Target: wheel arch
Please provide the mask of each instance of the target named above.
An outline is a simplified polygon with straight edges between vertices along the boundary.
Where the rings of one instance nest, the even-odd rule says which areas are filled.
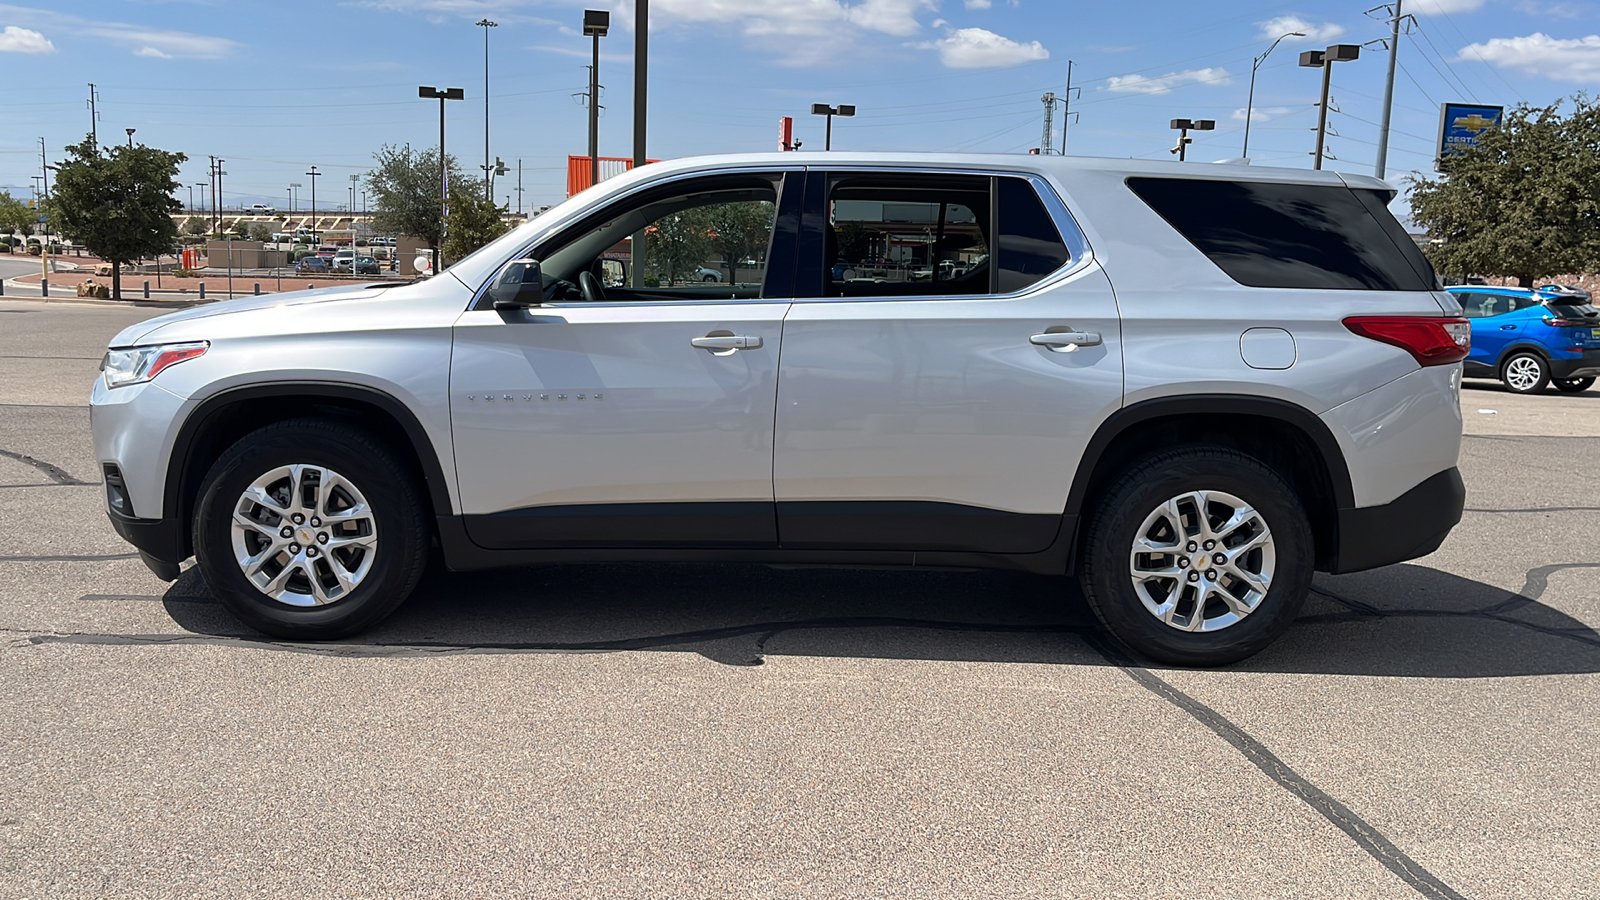
[[[163,493],[164,515],[178,524],[180,552],[188,556],[193,546],[193,514],[201,483],[217,458],[240,437],[264,425],[310,414],[344,419],[388,439],[423,482],[432,514],[449,515],[452,509],[448,483],[435,448],[417,417],[402,401],[376,388],[340,382],[299,381],[231,388],[206,399],[185,419],[173,443]]]
[[[1355,507],[1353,485],[1343,451],[1325,422],[1305,408],[1286,400],[1246,395],[1208,394],[1155,398],[1120,409],[1105,420],[1088,443],[1074,477],[1064,512],[1074,521],[1080,521],[1100,491],[1109,484],[1115,473],[1153,450],[1179,443],[1204,443],[1233,448],[1272,467],[1285,477],[1306,505],[1316,545],[1316,568],[1331,567],[1338,554],[1338,509]]]
[[[1527,339],[1523,339],[1508,345],[1503,349],[1494,367],[1496,377],[1503,377],[1505,364],[1516,354],[1523,351],[1530,351],[1541,358],[1547,366],[1552,362],[1552,356],[1549,350],[1539,342]]]

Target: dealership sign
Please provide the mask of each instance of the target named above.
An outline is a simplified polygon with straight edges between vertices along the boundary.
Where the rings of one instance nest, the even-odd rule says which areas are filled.
[[[1441,116],[1436,161],[1447,156],[1460,154],[1476,147],[1482,134],[1501,125],[1505,107],[1458,103],[1443,103],[1441,107]]]

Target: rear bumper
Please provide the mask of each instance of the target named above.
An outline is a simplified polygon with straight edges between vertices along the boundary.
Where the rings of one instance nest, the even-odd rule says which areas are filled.
[[[1331,572],[1338,574],[1365,570],[1413,559],[1430,553],[1438,548],[1461,518],[1465,499],[1465,488],[1458,469],[1451,467],[1432,476],[1389,503],[1377,506],[1338,510],[1338,555]]]
[[[1589,349],[1583,351],[1575,357],[1552,359],[1550,364],[1551,378],[1562,379],[1600,376],[1600,349]]]

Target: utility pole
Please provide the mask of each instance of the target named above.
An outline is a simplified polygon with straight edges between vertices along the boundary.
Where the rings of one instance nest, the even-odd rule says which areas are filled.
[[[599,180],[598,144],[599,90],[598,70],[600,59],[600,38],[608,34],[610,13],[608,11],[586,10],[584,14],[583,35],[592,37],[593,43],[592,65],[590,69],[589,96],[589,154],[591,162],[591,186],[597,185]]]
[[[489,80],[490,76],[489,57],[489,30],[499,25],[493,21],[485,18],[474,24],[484,29],[485,47],[485,160],[484,164],[486,198],[492,205],[492,181],[490,171],[490,115]]]
[[[633,125],[633,166],[636,170],[646,164],[647,74],[648,42],[648,0],[635,0],[635,31]],[[646,260],[646,234],[642,229],[633,235],[631,242],[631,263],[629,275],[631,286],[640,288],[644,283],[644,271]]]
[[[315,198],[316,180],[322,173],[318,172],[316,166],[312,165],[306,174],[311,177],[311,205],[310,216],[312,239],[313,244],[318,244],[316,230],[316,209]]]
[[[219,211],[218,218],[218,226],[220,230],[220,214],[225,211],[225,203],[223,199],[223,176],[226,174],[222,167],[225,161],[220,158],[216,158],[216,184],[213,197]]]
[[[43,195],[44,200],[49,200],[48,172],[49,170],[45,146],[45,138],[40,136],[39,141],[41,156]]]
[[[1072,88],[1072,76],[1074,61],[1069,59],[1066,86],[1062,99],[1063,103],[1063,117],[1061,155],[1065,155],[1067,143],[1067,131],[1077,113],[1070,112],[1070,104],[1073,97],[1073,92],[1078,91],[1081,95],[1081,89]]]
[[[1405,19],[1412,18],[1402,14],[1403,0],[1395,0],[1392,8],[1391,33],[1386,83],[1380,121],[1380,128],[1375,169],[1375,176],[1380,179],[1386,178],[1386,164],[1392,114],[1393,98],[1400,32]],[[1379,9],[1390,9],[1386,5],[1368,10],[1369,14]]]
[[[93,83],[88,83],[90,94],[88,102],[88,106],[91,113],[91,139],[92,147],[98,152],[97,122],[99,118],[96,107],[96,85]]]
[[[516,190],[517,198],[517,211],[520,216],[522,213],[523,205],[522,168],[522,162],[519,157],[517,164],[517,186]]]
[[[209,156],[208,175],[208,185],[212,192],[211,215],[212,233],[216,232],[218,228],[218,214],[216,202],[216,179],[217,163],[215,155]]]
[[[1053,92],[1047,92],[1041,97],[1044,107],[1043,131],[1039,151],[1040,155],[1050,155],[1054,154],[1053,137],[1053,120],[1057,97]]]

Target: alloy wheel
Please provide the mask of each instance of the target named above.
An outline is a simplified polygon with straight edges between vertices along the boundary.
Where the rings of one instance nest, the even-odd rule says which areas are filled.
[[[1505,372],[1505,380],[1514,389],[1520,391],[1528,391],[1533,389],[1540,381],[1543,375],[1543,370],[1539,360],[1531,356],[1523,355],[1515,358],[1508,363]]]
[[[254,480],[235,502],[231,527],[232,545],[237,563],[247,580],[265,595],[280,603],[297,607],[324,606],[348,597],[371,571],[378,547],[375,514],[362,493],[349,479],[322,465],[294,464],[274,468]]]
[[[1191,491],[1171,498],[1148,514],[1136,532],[1131,550],[1129,572],[1137,596],[1147,612],[1170,627],[1187,632],[1214,632],[1234,625],[1256,610],[1271,588],[1276,565],[1276,551],[1271,531],[1258,511],[1238,497],[1219,491]]]

